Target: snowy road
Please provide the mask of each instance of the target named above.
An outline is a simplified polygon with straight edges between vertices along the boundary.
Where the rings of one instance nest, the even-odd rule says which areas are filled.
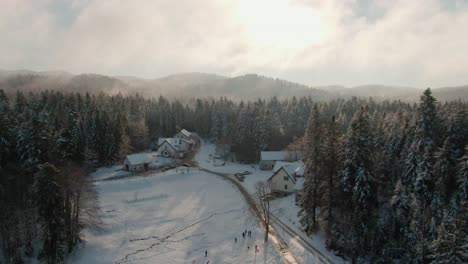
[[[156,174],[151,177],[137,177],[111,181],[95,182],[99,196],[99,203],[102,209],[101,218],[105,225],[98,230],[84,230],[85,244],[68,259],[67,263],[194,263],[234,263],[281,263],[281,258],[271,244],[263,244],[262,231],[257,224],[256,220],[239,192],[229,183],[212,175],[193,169],[194,171],[184,174],[173,171]],[[242,238],[243,229],[252,229],[252,238]],[[255,245],[259,246],[259,253],[254,252]],[[205,259],[205,250],[209,251]],[[238,241],[234,242],[236,236]]]

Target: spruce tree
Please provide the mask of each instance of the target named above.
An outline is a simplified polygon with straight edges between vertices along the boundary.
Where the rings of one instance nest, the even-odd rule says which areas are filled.
[[[349,235],[352,242],[351,249],[353,259],[365,254],[369,247],[375,222],[375,211],[376,203],[374,178],[371,174],[371,151],[372,135],[370,130],[369,121],[367,110],[363,108],[354,117],[348,132],[344,165],[341,175],[340,186],[344,196],[351,200],[352,226]]]
[[[304,195],[301,202],[302,207],[301,214],[301,220],[305,226],[305,231],[309,234],[317,229],[317,218],[319,183],[319,177],[321,166],[321,146],[323,138],[322,129],[323,131],[322,123],[317,105],[315,105],[310,115],[305,135],[305,170]]]

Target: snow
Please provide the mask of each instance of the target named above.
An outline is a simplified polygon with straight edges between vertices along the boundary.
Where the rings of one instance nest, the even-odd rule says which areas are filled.
[[[301,235],[299,236],[307,241],[316,249],[329,258],[334,263],[347,263],[347,262],[326,249],[325,244],[326,239],[324,234],[319,233],[310,237],[303,232],[299,219],[298,214],[301,208],[295,204],[295,195],[290,195],[285,197],[276,199],[271,201],[270,205],[272,209],[271,212],[275,216],[283,223]],[[282,227],[274,223],[273,226],[277,228],[277,231],[287,243],[293,252],[305,263],[321,263],[321,261],[317,259],[317,256],[304,249],[304,247],[298,242],[298,238],[290,235],[286,232],[284,232]]]
[[[275,162],[275,163],[274,167],[272,171],[274,173],[276,172],[284,166],[287,165],[291,164],[290,162],[279,161]]]
[[[196,155],[194,159],[198,164],[201,167],[215,172],[231,174],[239,173],[245,171],[249,171],[253,173],[249,175],[245,175],[244,182],[240,182],[247,190],[250,194],[255,194],[255,184],[260,181],[266,182],[268,178],[272,176],[272,172],[268,171],[260,170],[258,164],[242,164],[234,162],[226,161],[224,166],[219,166],[220,162],[213,158],[216,156],[216,149],[215,144],[203,143],[200,149]]]
[[[127,155],[126,159],[127,158],[131,165],[137,165],[146,163],[150,163],[157,158],[155,153],[138,153],[140,154],[135,154]]]
[[[103,167],[99,168],[94,172],[90,174],[91,179],[95,181],[110,179],[115,179],[122,178],[133,174],[131,172],[123,170],[123,164],[118,164],[113,166],[107,167]],[[174,159],[160,156],[155,156],[157,157],[153,157],[150,163],[150,168],[159,168],[164,166],[170,164],[174,163]]]
[[[272,171],[275,173],[282,168],[291,176],[295,175],[298,176],[303,176],[304,172],[304,169],[305,165],[302,161],[290,162],[277,161]]]
[[[116,166],[98,168],[95,172],[94,172],[89,176],[94,180],[101,180],[113,178],[117,178],[124,177],[132,174],[131,173],[122,169],[122,165],[114,165]]]
[[[255,196],[255,186],[257,182],[261,181],[265,182],[273,175],[273,171],[268,171],[260,170],[258,165],[248,164],[242,164],[226,161],[224,166],[217,166],[213,163],[213,159],[216,155],[215,150],[216,148],[214,144],[202,143],[201,147],[195,158],[200,167],[216,172],[233,174],[247,170],[253,173],[245,176],[244,182],[239,182],[251,195]],[[322,253],[335,263],[345,263],[344,260],[336,256],[325,248],[325,240],[324,236],[320,234],[309,237],[302,231],[298,217],[298,213],[300,209],[295,203],[295,195],[292,194],[283,198],[279,198],[271,201],[272,214],[285,224],[300,234],[302,238],[307,241]],[[282,231],[280,226],[273,224],[278,233],[286,242],[297,257],[304,263],[323,263],[315,255],[311,253],[302,245],[298,242],[298,238]],[[304,185],[304,178],[297,178],[296,184],[296,188],[299,189]],[[302,161],[293,163],[297,165],[303,165]],[[305,167],[300,166],[296,168]]]
[[[209,260],[210,264],[225,263],[254,263],[254,257],[258,263],[281,263],[281,258],[272,245],[263,243],[263,233],[240,193],[232,184],[212,174],[202,172],[192,167],[190,172],[185,174],[172,170],[161,173],[155,173],[146,177],[135,177],[111,181],[94,182],[99,195],[100,217],[104,225],[98,229],[85,229],[83,233],[84,245],[75,251],[66,262],[70,263],[193,263],[205,263]],[[252,238],[243,239],[241,234],[245,229],[252,230]],[[260,252],[255,255],[254,246],[259,244]],[[98,169],[100,175],[109,168]],[[208,249],[208,258],[204,257],[204,251]],[[239,241],[234,244],[234,237]]]
[[[183,129],[179,132],[188,138],[191,136],[191,133],[185,129]]]

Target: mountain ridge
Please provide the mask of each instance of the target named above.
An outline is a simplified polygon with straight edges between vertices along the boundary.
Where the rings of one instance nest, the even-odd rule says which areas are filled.
[[[137,93],[143,96],[156,97],[161,95],[169,97],[218,97],[222,96],[235,100],[254,100],[258,98],[268,98],[272,97],[283,98],[310,96],[319,101],[330,100],[334,98],[369,97],[379,100],[391,100],[414,101],[418,100],[423,88],[404,86],[394,86],[378,84],[370,84],[348,87],[342,85],[312,86],[272,77],[264,76],[253,73],[231,77],[208,73],[196,72],[189,72],[174,74],[152,79],[141,78],[133,76],[113,76],[93,73],[73,74],[63,71],[46,71],[16,70],[12,71],[0,70],[0,88],[11,94],[17,91],[36,92],[47,90],[58,90],[68,92],[79,92],[115,94],[129,95]],[[434,88],[433,92],[440,101],[462,100],[468,101],[468,84],[459,86]]]

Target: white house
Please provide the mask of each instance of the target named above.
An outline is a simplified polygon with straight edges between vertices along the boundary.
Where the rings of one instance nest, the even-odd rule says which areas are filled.
[[[156,153],[159,155],[166,157],[179,157],[180,153],[179,149],[173,144],[173,142],[172,138],[160,138],[158,141],[158,145]]]
[[[286,161],[291,162],[299,160],[302,158],[302,152],[300,151],[262,151],[261,154],[260,161],[259,166],[260,164],[260,169],[265,170],[269,170],[273,169],[276,162],[281,161]]]
[[[185,129],[182,129],[181,131],[174,136],[174,138],[177,138],[184,139],[192,143],[193,145],[194,141],[193,138],[193,134]]]
[[[149,168],[151,162],[155,159],[155,155],[151,153],[140,153],[142,154],[137,154],[127,155],[123,163],[123,169],[127,171],[137,172],[140,171],[147,171]]]
[[[298,175],[304,170],[300,168],[304,167],[304,165],[301,161],[292,163],[282,162],[278,162],[275,166],[273,171],[273,175],[267,180],[270,184],[271,190],[272,192],[283,193],[293,193],[298,190],[298,186],[296,186],[297,181],[298,181],[296,177],[300,177],[303,175]]]
[[[158,141],[158,146],[156,152],[160,155],[166,157],[176,157],[178,158],[182,153],[190,151],[193,145],[192,142],[181,138],[159,138]]]

